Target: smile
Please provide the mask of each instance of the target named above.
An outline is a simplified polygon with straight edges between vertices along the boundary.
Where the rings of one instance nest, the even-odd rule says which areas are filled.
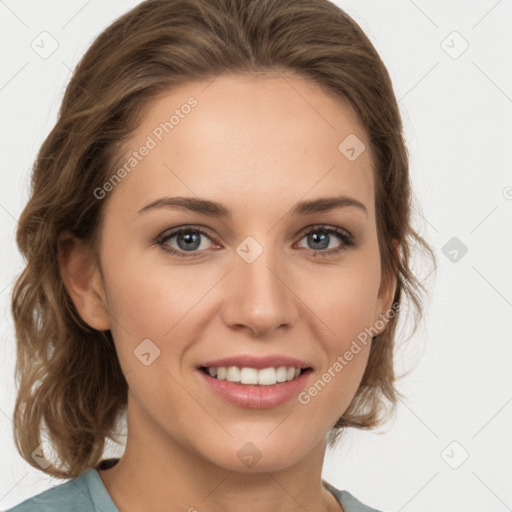
[[[289,366],[270,367],[259,369],[248,367],[228,366],[221,366],[219,367],[201,367],[202,371],[219,380],[223,380],[234,383],[238,383],[248,385],[257,385],[268,386],[293,380],[297,378],[304,372],[308,370]]]
[[[225,367],[202,367],[198,368],[197,373],[206,386],[206,390],[216,396],[238,407],[253,409],[267,409],[277,407],[297,398],[298,394],[305,388],[313,372],[313,368],[279,367],[256,368],[231,366]]]

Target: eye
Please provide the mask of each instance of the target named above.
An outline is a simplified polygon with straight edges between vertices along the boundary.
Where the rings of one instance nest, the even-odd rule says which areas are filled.
[[[163,233],[157,238],[156,242],[166,251],[174,255],[182,257],[194,257],[198,254],[186,254],[195,251],[203,252],[206,248],[202,242],[201,238],[206,237],[209,241],[211,239],[208,233],[200,227],[192,226],[187,226],[170,230]],[[176,248],[170,243],[172,239],[176,239],[175,242],[178,247]]]
[[[306,242],[312,247],[314,256],[320,255],[326,257],[338,255],[341,251],[345,251],[350,247],[355,245],[355,241],[351,234],[344,229],[328,226],[319,225],[321,226],[315,226],[305,233],[304,234],[302,239],[307,238]],[[340,243],[333,248],[328,249],[333,239],[333,235]]]

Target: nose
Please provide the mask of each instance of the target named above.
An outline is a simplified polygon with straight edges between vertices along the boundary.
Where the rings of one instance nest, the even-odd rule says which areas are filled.
[[[222,317],[225,324],[232,329],[247,330],[257,337],[272,336],[272,332],[278,329],[288,329],[296,323],[298,316],[298,300],[293,291],[290,275],[269,251],[264,250],[256,260],[249,263],[236,254],[234,266],[225,285],[226,289],[225,298],[222,310]]]

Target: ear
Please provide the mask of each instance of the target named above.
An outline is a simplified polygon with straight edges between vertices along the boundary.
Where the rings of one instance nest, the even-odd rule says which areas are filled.
[[[389,317],[385,314],[392,309],[394,299],[397,286],[397,277],[391,272],[382,275],[381,282],[378,295],[375,324],[379,318],[387,323],[386,317]],[[391,242],[391,249],[395,254],[396,258],[400,258],[401,248],[399,241],[394,238]],[[379,333],[385,330],[385,325]]]
[[[102,279],[98,265],[97,258],[93,251],[80,240],[68,233],[64,233],[59,237],[58,246],[58,259],[61,276],[67,291],[75,306],[80,316],[88,325],[97,330],[110,330],[110,318],[106,306],[106,298]]]

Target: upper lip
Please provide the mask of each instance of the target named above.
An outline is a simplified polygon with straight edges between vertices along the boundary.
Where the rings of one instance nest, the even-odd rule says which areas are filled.
[[[282,366],[299,368],[303,369],[310,368],[310,364],[302,360],[295,358],[282,355],[252,356],[254,355],[238,355],[209,361],[199,364],[203,367],[226,367],[230,366],[245,367],[260,369],[271,367],[278,367]]]

